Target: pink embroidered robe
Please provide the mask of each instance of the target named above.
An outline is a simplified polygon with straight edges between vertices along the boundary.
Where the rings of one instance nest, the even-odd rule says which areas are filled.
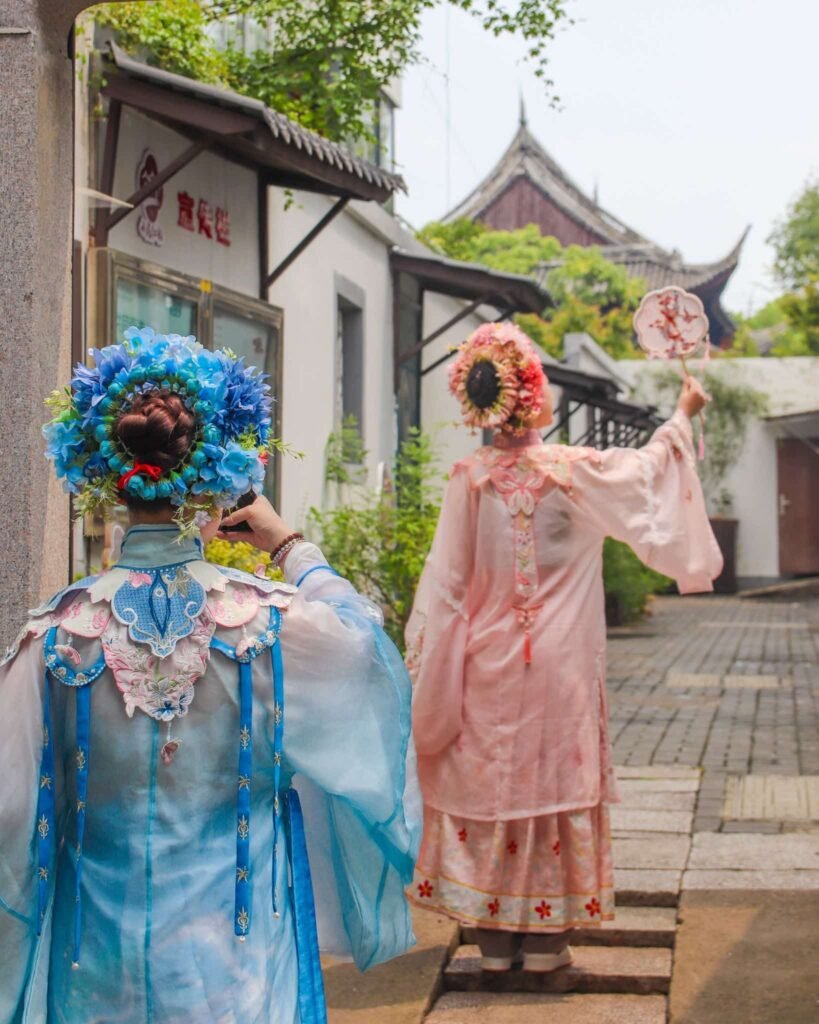
[[[595,450],[543,444],[534,432],[517,443],[501,438],[496,446],[482,448],[454,466],[407,630],[408,662],[414,682],[413,725],[426,808],[475,821],[508,821],[591,807],[616,798],[607,727],[604,596],[602,578],[602,546],[606,535],[628,543],[646,564],[674,578],[681,593],[710,591],[723,562],[707,518],[694,455],[690,421],[679,411],[640,449]]]

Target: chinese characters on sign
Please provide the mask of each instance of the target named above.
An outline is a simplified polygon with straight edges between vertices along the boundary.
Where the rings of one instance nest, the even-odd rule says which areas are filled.
[[[206,199],[200,198],[197,203],[193,196],[184,191],[178,193],[178,226],[188,231],[202,235],[209,239],[215,239],[220,245],[231,246],[229,210],[217,206],[215,212]]]
[[[179,191],[177,195],[178,206],[177,227],[202,236],[224,246],[231,246],[230,225],[229,209],[218,206],[214,208],[208,200],[201,197],[197,199],[186,191]],[[163,230],[158,219],[164,196],[164,189],[160,187],[151,195],[146,197],[140,206],[136,227],[139,237],[149,245],[162,246],[165,240]],[[150,149],[145,149],[138,163],[135,176],[137,189],[141,189],[159,174],[158,160]]]

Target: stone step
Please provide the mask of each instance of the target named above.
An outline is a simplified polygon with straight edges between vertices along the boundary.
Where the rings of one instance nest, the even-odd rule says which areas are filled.
[[[615,868],[616,907],[621,908],[630,906],[653,907],[674,907],[678,906],[682,875],[681,870]]]
[[[575,945],[584,946],[664,947],[673,949],[677,926],[677,910],[672,907],[638,906],[617,906],[615,921],[604,922],[599,928],[579,929],[574,931],[572,940]]]
[[[551,993],[662,995],[669,994],[672,958],[671,949],[651,947],[638,948],[595,946],[574,946],[574,963],[553,973],[541,974],[514,969],[507,972],[484,972],[481,968],[480,952],[477,946],[460,946],[444,971],[444,988],[451,991],[510,993],[510,992]]]
[[[665,1024],[667,1016],[667,1001],[664,996],[610,995],[564,995],[500,994],[485,992],[448,992],[441,997],[424,1024],[643,1024]]]

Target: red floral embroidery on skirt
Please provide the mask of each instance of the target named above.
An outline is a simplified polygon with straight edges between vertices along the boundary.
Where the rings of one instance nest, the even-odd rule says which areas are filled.
[[[538,914],[541,920],[551,916],[551,905],[546,903],[547,902],[543,901],[535,907],[535,910]]]
[[[428,898],[432,896],[433,892],[433,887],[429,881],[427,880],[417,885],[419,896],[423,898]]]
[[[489,911],[491,916],[494,917],[498,914],[500,909],[500,905],[499,900],[495,898],[487,904]]]

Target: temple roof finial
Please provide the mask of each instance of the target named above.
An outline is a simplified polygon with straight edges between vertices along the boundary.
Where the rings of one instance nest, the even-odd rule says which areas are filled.
[[[527,120],[524,99],[522,89],[519,94],[519,127],[523,128],[527,126]]]

